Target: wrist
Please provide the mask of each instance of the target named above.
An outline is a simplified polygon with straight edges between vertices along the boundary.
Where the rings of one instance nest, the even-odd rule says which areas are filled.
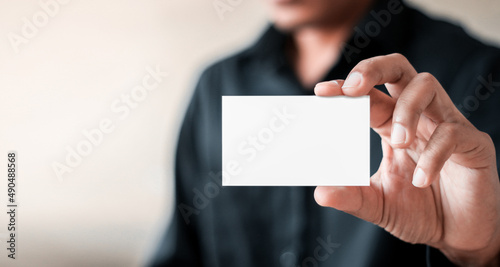
[[[497,233],[485,246],[479,249],[472,250],[460,249],[455,248],[448,246],[444,246],[438,249],[452,262],[458,266],[468,266],[472,267],[481,266],[500,266],[500,233]]]

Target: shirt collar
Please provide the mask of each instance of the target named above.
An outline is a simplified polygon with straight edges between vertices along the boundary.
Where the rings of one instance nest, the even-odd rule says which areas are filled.
[[[352,67],[358,62],[363,59],[379,55],[383,55],[396,52],[402,52],[403,43],[406,41],[405,29],[408,29],[408,21],[404,20],[405,15],[409,7],[399,0],[380,0],[375,2],[368,12],[352,30],[352,35],[345,46],[357,49],[358,53],[352,53],[348,59],[345,54],[335,65],[346,64]],[[253,58],[259,60],[259,65],[269,71],[276,71],[288,65],[285,52],[285,45],[290,36],[289,34],[279,31],[274,25],[270,25],[261,37],[246,53]],[[390,12],[389,4],[399,3],[402,7],[402,11],[397,14]],[[382,14],[389,14],[390,18],[389,22],[384,24],[379,21]],[[367,43],[360,45],[359,40],[363,39]],[[387,21],[387,17],[383,18]]]

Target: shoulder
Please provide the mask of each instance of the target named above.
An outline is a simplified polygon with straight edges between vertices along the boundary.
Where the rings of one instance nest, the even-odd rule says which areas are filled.
[[[240,71],[253,61],[253,47],[248,47],[235,53],[216,60],[212,62],[205,66],[200,77],[201,80],[208,80],[219,77],[223,76],[232,75]]]
[[[411,52],[428,55],[427,57],[434,57],[442,62],[451,63],[458,63],[470,60],[474,61],[483,60],[500,55],[500,49],[489,44],[484,43],[473,37],[461,26],[445,21],[438,19],[432,18],[412,8],[408,8],[405,15],[407,19],[405,24],[406,30],[409,32],[406,44]]]
[[[462,91],[465,85],[471,86],[474,81],[480,75],[487,75],[492,72],[498,72],[500,69],[500,49],[492,45],[483,43],[470,35],[460,26],[441,20],[432,18],[412,8],[408,8],[405,13],[404,26],[407,30],[405,44],[404,53],[419,72],[429,72],[435,75],[445,88]]]

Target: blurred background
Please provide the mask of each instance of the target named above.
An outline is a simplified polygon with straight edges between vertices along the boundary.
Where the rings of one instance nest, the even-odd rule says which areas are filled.
[[[61,0],[22,1],[0,0],[0,175],[6,177],[7,152],[12,150],[18,152],[17,200],[18,204],[16,261],[7,258],[7,213],[0,212],[0,266],[142,266],[154,250],[173,210],[172,171],[177,134],[185,108],[199,74],[209,63],[243,48],[257,38],[267,24],[265,13],[259,1],[195,0],[149,0],[145,1],[117,0],[97,1]],[[500,45],[500,2],[496,0],[422,0],[406,2],[418,7],[435,17],[442,17],[462,25],[472,34],[483,41]],[[0,211],[7,208],[7,179],[0,178]],[[214,7],[215,2],[230,8],[220,15]],[[152,90],[138,90],[144,81],[157,87]]]

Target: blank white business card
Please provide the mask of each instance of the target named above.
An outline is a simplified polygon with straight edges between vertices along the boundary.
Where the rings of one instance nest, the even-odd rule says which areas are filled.
[[[224,186],[316,186],[320,185],[341,186],[368,186],[370,182],[370,111],[369,96],[355,97],[338,96],[334,97],[302,96],[222,96],[222,170]]]

